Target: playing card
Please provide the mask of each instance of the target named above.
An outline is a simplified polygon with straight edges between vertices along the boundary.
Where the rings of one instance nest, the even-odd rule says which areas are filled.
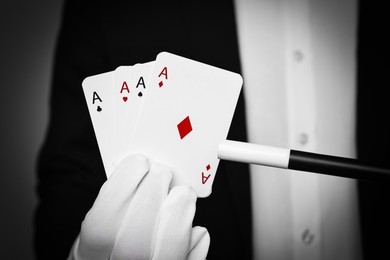
[[[211,192],[212,185],[219,162],[217,155],[218,146],[219,142],[226,139],[229,128],[242,85],[242,79],[240,75],[235,73],[165,52],[158,55],[150,78],[148,92],[143,104],[133,139],[129,148],[129,153],[140,153],[146,155],[153,161],[157,161],[167,165],[173,170],[173,179],[172,186],[184,184],[190,185],[195,191],[199,197],[207,197]]]
[[[106,174],[108,177],[112,172],[114,167],[113,163],[113,140],[112,140],[114,129],[114,110],[112,85],[113,83],[113,72],[108,72],[88,77],[82,82],[82,86],[96,137]]]
[[[121,66],[116,68],[114,72],[113,91],[114,113],[114,133],[113,140],[114,151],[113,161],[114,165],[116,165],[117,161],[125,154],[126,150],[126,142],[128,134],[127,123],[127,119],[129,111],[134,106],[135,100],[133,91],[131,87],[131,83],[133,68],[133,66]]]
[[[147,80],[153,67],[154,62],[149,62],[141,64],[139,63],[132,66],[121,66],[116,69],[114,75],[114,102],[115,112],[114,149],[115,153],[114,164],[116,165],[123,157],[127,155],[127,148],[132,138],[141,106],[147,90]]]
[[[122,155],[122,157],[128,154],[128,147],[131,142],[132,138],[134,134],[137,123],[138,117],[144,100],[147,95],[148,85],[148,80],[152,72],[155,61],[144,63],[138,63],[133,66],[132,72],[132,76],[129,82],[132,90],[132,93],[130,101],[128,105],[128,109],[126,119],[126,136],[123,140],[125,144],[125,154]]]

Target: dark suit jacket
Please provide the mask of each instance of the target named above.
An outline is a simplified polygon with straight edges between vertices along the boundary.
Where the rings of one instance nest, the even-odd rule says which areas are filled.
[[[112,70],[121,65],[130,65],[154,60],[157,54],[163,50],[236,72],[240,72],[240,66],[232,1],[172,1],[80,1],[70,0],[64,6],[63,21],[57,44],[51,93],[51,107],[50,124],[46,139],[39,158],[38,185],[39,204],[35,215],[35,248],[39,259],[65,259],[79,231],[81,222],[95,199],[100,187],[106,178],[81,85],[82,80],[88,76]],[[211,245],[207,259],[250,259],[252,254],[251,245],[251,217],[248,166],[243,164],[227,162],[221,162],[215,181],[212,195],[206,199],[198,199],[194,225],[206,226],[211,236]],[[246,128],[244,112],[244,101],[241,95],[228,138],[234,140],[246,140]]]
[[[358,54],[358,117],[357,134],[358,156],[361,160],[390,167],[390,93],[389,87],[390,55],[390,40],[386,35],[389,25],[389,9],[382,3],[366,0],[361,0],[359,7]],[[365,259],[390,259],[390,183],[361,181],[359,185],[360,213],[363,248]]]

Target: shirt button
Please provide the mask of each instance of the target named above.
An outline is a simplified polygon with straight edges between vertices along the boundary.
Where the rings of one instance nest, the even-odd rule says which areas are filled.
[[[306,145],[308,142],[308,135],[305,133],[301,133],[299,136],[299,143],[302,145]]]
[[[294,54],[293,54],[295,61],[299,62],[303,61],[304,56],[302,52],[299,50],[294,51]]]
[[[307,245],[310,245],[313,241],[315,237],[315,235],[309,230],[311,229],[305,229],[302,233],[301,238],[303,243]]]

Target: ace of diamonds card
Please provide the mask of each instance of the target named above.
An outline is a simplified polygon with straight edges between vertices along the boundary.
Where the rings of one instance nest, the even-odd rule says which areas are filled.
[[[172,186],[186,184],[191,186],[199,197],[206,197],[211,194],[212,185],[219,163],[217,152],[219,142],[226,139],[242,85],[242,77],[238,74],[166,52],[162,52],[157,57],[149,82],[148,97],[144,100],[133,138],[129,147],[129,153],[140,153],[146,155],[152,160],[168,165],[173,171],[173,179]]]

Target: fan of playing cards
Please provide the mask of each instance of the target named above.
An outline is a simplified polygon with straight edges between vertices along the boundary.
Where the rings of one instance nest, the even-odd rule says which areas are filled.
[[[218,145],[221,141],[226,139],[242,85],[242,77],[238,74],[166,52],[158,54],[155,61],[131,66],[120,66],[114,71],[88,77],[82,83],[85,96],[107,177],[111,174],[116,164],[124,157],[130,154],[137,153],[143,154],[152,160],[169,166],[173,172],[172,186],[184,184],[190,185],[195,191],[199,197],[207,197],[210,193],[219,162],[217,155]]]

